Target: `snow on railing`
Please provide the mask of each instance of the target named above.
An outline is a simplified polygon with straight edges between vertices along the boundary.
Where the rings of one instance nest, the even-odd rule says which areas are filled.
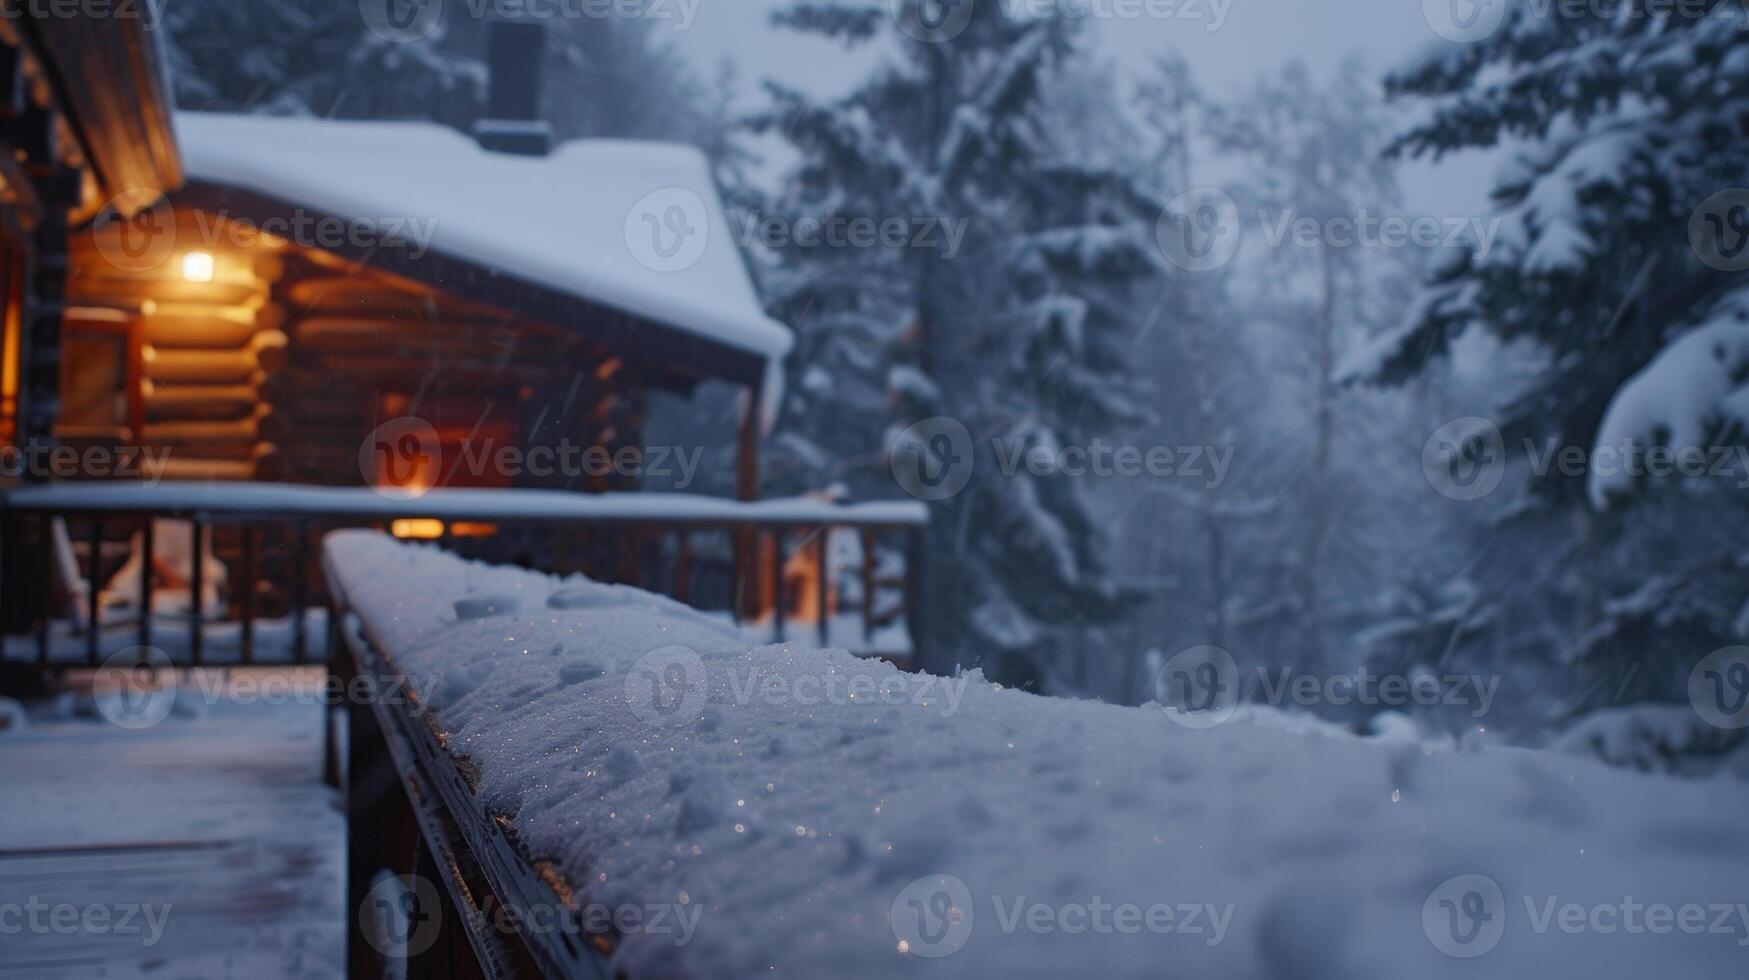
[[[445,781],[466,831],[507,861],[491,894],[462,900],[501,904],[547,975],[586,972],[570,956],[604,956],[623,975],[954,976],[1470,976],[1478,953],[1511,975],[1651,975],[1681,961],[1692,975],[1736,975],[1746,934],[1556,935],[1536,932],[1548,906],[1687,905],[1745,901],[1740,863],[1716,860],[1720,849],[1749,846],[1740,818],[1749,790],[1735,785],[1657,782],[1571,757],[1514,749],[1463,750],[1260,724],[1280,715],[1249,710],[1192,717],[1034,696],[996,687],[975,674],[942,679],[799,644],[761,646],[752,636],[648,592],[477,564],[365,533],[330,536],[325,554],[362,667],[405,683],[406,699],[373,702],[375,713],[428,736],[436,758],[463,776]]]

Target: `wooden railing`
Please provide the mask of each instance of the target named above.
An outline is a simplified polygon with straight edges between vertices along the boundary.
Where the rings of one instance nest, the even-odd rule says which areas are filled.
[[[344,527],[390,527],[401,520],[440,524],[445,530],[471,524],[559,537],[569,532],[623,532],[643,541],[672,541],[665,592],[687,603],[699,574],[695,545],[703,535],[766,543],[770,561],[756,562],[741,554],[732,573],[735,593],[722,612],[735,616],[754,575],[769,575],[771,636],[780,641],[787,635],[785,563],[792,541],[816,550],[819,573],[815,618],[821,644],[830,642],[832,569],[827,553],[830,530],[859,534],[862,552],[860,616],[864,643],[872,642],[880,619],[893,619],[892,610],[877,611],[876,595],[898,592],[899,608],[908,607],[916,561],[907,556],[905,579],[897,584],[879,578],[873,557],[885,536],[902,535],[907,553],[928,517],[915,502],[840,504],[816,500],[741,501],[667,494],[590,495],[542,490],[435,490],[418,497],[369,490],[258,483],[174,483],[67,482],[0,490],[0,532],[8,549],[30,542],[42,559],[34,578],[19,582],[19,565],[0,580],[0,600],[10,608],[29,599],[37,663],[45,668],[99,663],[119,635],[142,647],[154,646],[154,621],[170,619],[155,609],[155,574],[140,575],[131,621],[118,628],[101,603],[106,547],[116,529],[138,534],[134,557],[141,568],[152,569],[161,544],[155,540],[154,522],[172,518],[187,525],[190,555],[201,556],[221,534],[234,561],[227,568],[232,597],[222,611],[205,608],[205,561],[189,561],[186,655],[172,661],[191,666],[257,663],[259,606],[264,595],[285,612],[288,650],[271,658],[274,662],[310,662],[306,611],[322,606],[326,585],[311,551],[322,532]],[[69,552],[81,541],[87,554],[84,591],[67,590],[58,604],[48,597],[56,540]],[[216,621],[235,625],[235,649],[214,657],[210,637]],[[480,543],[444,535],[435,543],[503,561]],[[83,646],[72,658],[64,651],[69,642]],[[638,580],[626,583],[648,588],[656,583]]]

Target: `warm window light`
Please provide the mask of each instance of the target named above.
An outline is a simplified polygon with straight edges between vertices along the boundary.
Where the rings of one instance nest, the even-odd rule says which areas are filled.
[[[195,251],[186,254],[183,260],[183,274],[186,281],[194,283],[208,283],[214,281],[215,271],[215,263],[214,256],[210,253],[199,251]]]
[[[396,519],[390,525],[391,534],[396,538],[410,540],[435,540],[443,537],[445,529],[444,522],[433,519]]]

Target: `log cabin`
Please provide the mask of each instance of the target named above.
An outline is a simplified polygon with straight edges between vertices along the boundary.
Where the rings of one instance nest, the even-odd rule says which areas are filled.
[[[539,27],[493,24],[489,114],[470,134],[425,121],[370,122],[178,112],[167,103],[161,56],[143,22],[113,17],[46,20],[0,19],[12,104],[0,112],[0,137],[9,143],[0,252],[6,310],[0,435],[17,464],[5,502],[7,629],[36,632],[45,663],[55,616],[86,626],[88,659],[100,655],[108,603],[132,601],[141,646],[151,645],[155,588],[180,586],[198,662],[203,616],[242,615],[245,659],[257,604],[294,616],[300,656],[312,563],[304,560],[313,515],[364,520],[477,555],[688,593],[714,555],[722,569],[711,601],[747,621],[813,614],[824,638],[836,610],[860,602],[863,640],[902,621],[899,605],[877,610],[876,592],[905,584],[877,559],[874,531],[917,526],[921,512],[773,510],[722,517],[707,503],[681,501],[616,523],[613,512],[514,496],[545,491],[581,497],[636,490],[650,396],[720,381],[742,390],[733,486],[741,502],[757,497],[760,429],[777,397],[790,331],[764,314],[702,154],[687,146],[596,140],[556,144],[537,115]],[[367,501],[288,512],[291,531],[257,537],[258,508],[234,504],[265,483],[378,491],[399,504],[392,513]],[[184,508],[188,494],[92,503],[62,490],[30,497],[31,485],[64,478],[233,489]],[[852,529],[861,591],[792,586],[786,577],[827,578],[831,525]],[[631,462],[613,467],[511,467],[490,462],[494,448]],[[688,529],[724,531],[733,546],[694,555]],[[45,473],[56,451],[110,464]],[[151,472],[117,472],[126,457],[150,462]],[[500,498],[446,498],[447,493],[504,490]],[[515,527],[517,515],[538,512],[548,522]],[[83,515],[83,534],[68,532],[67,515]]]

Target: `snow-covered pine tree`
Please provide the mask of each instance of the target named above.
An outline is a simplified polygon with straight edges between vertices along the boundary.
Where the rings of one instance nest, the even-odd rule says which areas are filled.
[[[174,95],[178,108],[351,118],[428,118],[460,125],[469,123],[483,101],[485,70],[478,62],[447,51],[441,28],[425,38],[389,40],[370,33],[357,5],[326,0],[179,0],[164,7],[164,22],[169,31]]]
[[[1481,41],[1436,45],[1386,80],[1390,92],[1419,101],[1426,115],[1396,141],[1396,152],[1436,157],[1477,147],[1510,149],[1492,196],[1502,225],[1492,250],[1462,252],[1438,271],[1426,300],[1380,352],[1373,378],[1391,384],[1414,376],[1473,325],[1542,350],[1547,368],[1494,415],[1508,453],[1529,445],[1614,453],[1630,446],[1703,451],[1740,444],[1749,420],[1749,283],[1742,274],[1749,226],[1749,156],[1743,152],[1749,129],[1749,36],[1743,4],[1725,1],[1672,7],[1628,0],[1601,6],[1506,4],[1500,26]],[[1569,657],[1590,664],[1595,683],[1578,699],[1589,707],[1631,697],[1682,697],[1679,680],[1709,646],[1744,636],[1749,586],[1743,567],[1745,497],[1734,478],[1687,480],[1681,498],[1645,504],[1648,482],[1593,464],[1581,470],[1550,466],[1530,480],[1536,499],[1577,516],[1566,594],[1575,610]],[[1627,566],[1639,582],[1621,580]]]
[[[830,351],[812,378],[805,372],[792,387],[802,408],[789,416],[812,446],[825,446],[842,433],[825,427],[840,411],[867,418],[878,381],[890,406],[889,439],[925,417],[950,416],[973,435],[974,468],[968,488],[937,506],[926,546],[922,608],[914,609],[926,667],[981,666],[1010,683],[1072,690],[1079,682],[1080,644],[1061,643],[1120,617],[1139,595],[1109,571],[1109,544],[1090,511],[1084,483],[1000,465],[1010,452],[1085,443],[1144,417],[1128,388],[1124,339],[1132,326],[1123,297],[1157,269],[1151,238],[1154,215],[1118,175],[1084,166],[1041,125],[1042,90],[1073,45],[1073,25],[1056,18],[1009,17],[998,4],[978,5],[958,34],[922,40],[916,4],[798,4],[777,15],[777,24],[855,45],[882,37],[897,53],[849,96],[827,102],[771,85],[772,107],[757,123],[794,143],[803,159],[775,207],[783,217],[901,219],[935,225],[932,248],[787,250],[796,270],[782,294],[805,350]],[[942,228],[961,228],[966,238],[955,253]],[[873,465],[868,442],[851,457]],[[834,365],[852,366],[842,381],[830,374]]]

